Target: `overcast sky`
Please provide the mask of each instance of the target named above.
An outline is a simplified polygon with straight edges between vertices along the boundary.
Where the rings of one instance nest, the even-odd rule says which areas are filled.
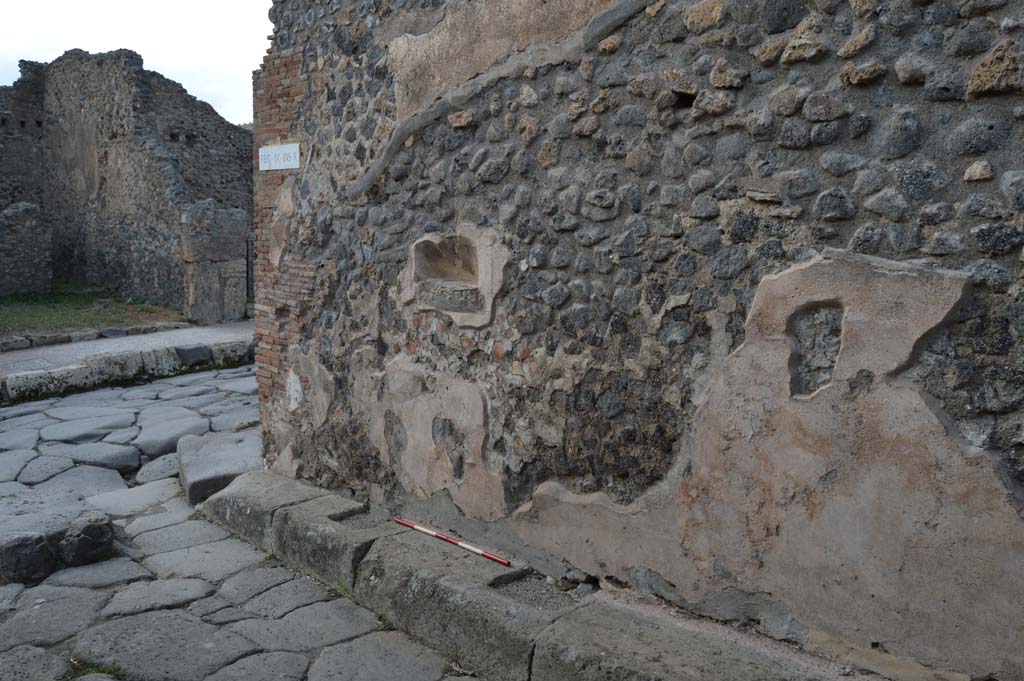
[[[73,47],[100,53],[122,48],[132,49],[142,55],[146,67],[184,85],[191,94],[210,103],[228,120],[240,124],[252,121],[251,72],[258,68],[269,45],[267,38],[273,30],[268,16],[271,0],[175,0],[171,2],[150,0],[50,0],[38,3],[32,0],[0,0],[0,85],[8,85],[18,78],[18,59],[49,62]]]

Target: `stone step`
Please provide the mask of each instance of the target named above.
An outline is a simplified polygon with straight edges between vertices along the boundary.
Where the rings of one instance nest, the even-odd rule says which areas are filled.
[[[648,679],[652,681],[864,681],[881,677],[857,673],[770,640],[697,618],[633,594],[562,592],[521,563],[506,568],[391,523],[385,512],[268,471],[245,473],[201,506],[207,517],[286,562],[289,566],[317,576],[413,638],[453,656],[481,679],[551,681]]]
[[[211,433],[201,436],[185,436],[177,442],[179,477],[188,502],[193,505],[200,503],[226,487],[238,476],[251,471],[263,470],[261,437],[257,428],[235,433]]]

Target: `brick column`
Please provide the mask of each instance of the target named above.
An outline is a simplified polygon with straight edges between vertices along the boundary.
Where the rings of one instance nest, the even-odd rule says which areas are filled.
[[[302,55],[296,47],[267,54],[260,70],[254,74],[254,147],[255,327],[258,344],[256,354],[256,372],[260,390],[261,406],[265,409],[271,396],[283,385],[282,365],[287,354],[287,348],[298,335],[304,303],[311,287],[315,266],[303,264],[301,258],[287,253],[276,264],[271,257],[271,238],[275,208],[282,188],[289,176],[301,174],[302,170],[259,171],[259,151],[261,147],[294,143],[299,143],[302,163],[306,162],[308,150],[296,124],[306,89],[306,78],[301,75]]]

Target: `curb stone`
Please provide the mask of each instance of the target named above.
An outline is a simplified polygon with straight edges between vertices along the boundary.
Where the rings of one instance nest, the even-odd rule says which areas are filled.
[[[88,358],[82,363],[52,369],[14,373],[0,379],[0,404],[11,404],[88,391],[105,386],[134,383],[177,375],[188,372],[240,366],[254,361],[255,341],[225,341],[208,345],[169,347],[137,351],[101,354]]]
[[[102,338],[112,338],[147,334],[187,328],[194,326],[187,322],[157,322],[150,324],[133,325],[126,327],[105,327],[101,329],[90,328],[62,333],[36,334],[17,335],[0,337],[0,352],[71,343],[92,341]]]
[[[456,548],[391,524],[384,511],[267,471],[243,474],[199,507],[207,517],[276,556],[295,569],[315,575],[411,637],[448,656],[483,679],[498,681],[563,681],[570,678],[591,681],[638,679],[661,681],[827,681],[843,678],[859,681],[881,678],[857,673],[770,640],[645,602],[639,596],[612,596],[604,591],[579,597],[559,590],[521,564],[509,569],[479,559]]]

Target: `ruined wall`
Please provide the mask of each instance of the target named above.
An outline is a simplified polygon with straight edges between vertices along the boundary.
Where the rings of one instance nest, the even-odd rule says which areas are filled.
[[[18,202],[0,210],[0,291],[0,295],[47,292],[51,289],[52,277],[51,253],[52,243],[52,234],[46,222],[40,219],[40,211],[38,205],[26,202]]]
[[[45,140],[46,187],[45,214],[54,229],[56,272],[113,289],[138,300],[182,306],[211,282],[196,282],[186,275],[185,215],[193,205],[212,198],[220,210],[245,212],[244,224],[251,224],[251,133],[220,118],[210,106],[193,98],[176,83],[143,68],[142,57],[126,50],[93,56],[75,49],[46,67],[45,98],[47,133]],[[210,316],[203,313],[194,318],[205,322],[239,318],[232,314]],[[245,267],[245,234],[235,246],[236,258]]]
[[[43,202],[44,184],[43,162],[44,156],[44,65],[23,61],[19,63],[22,76],[11,86],[0,87],[0,225],[0,295],[48,291],[52,277],[51,250],[52,235],[46,222],[40,220],[39,209]]]
[[[12,86],[0,87],[0,155],[5,161],[0,168],[0,210],[18,202],[41,203],[43,187],[43,90],[42,65],[23,61],[19,64],[22,77]]]
[[[256,143],[299,142],[304,167],[257,177],[259,367],[267,458],[280,470],[403,504],[408,496],[451,502],[495,546],[547,551],[583,572],[646,591],[694,612],[753,625],[767,634],[896,678],[1024,680],[1024,411],[1024,297],[1020,283],[1024,220],[1022,57],[1024,3],[1014,0],[816,0],[589,2],[583,12],[572,2],[407,3],[277,0],[273,49],[256,80]]]

